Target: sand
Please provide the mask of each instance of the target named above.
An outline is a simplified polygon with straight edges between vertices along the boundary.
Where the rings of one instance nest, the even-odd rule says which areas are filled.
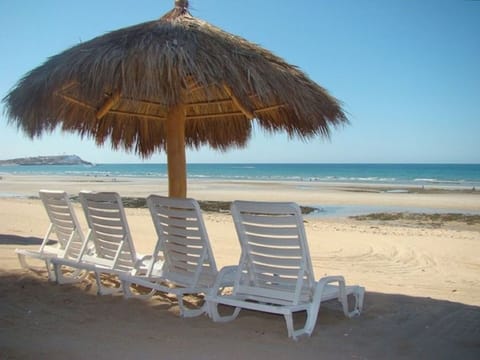
[[[0,254],[0,359],[83,359],[87,358],[106,359],[224,359],[265,358],[288,359],[299,357],[306,359],[480,359],[480,226],[461,223],[430,223],[419,221],[361,221],[345,218],[323,218],[307,216],[305,224],[316,276],[343,274],[348,283],[364,285],[367,290],[364,311],[359,318],[345,319],[337,302],[322,305],[316,328],[311,337],[293,341],[287,338],[283,317],[244,310],[235,321],[223,324],[213,323],[207,316],[191,319],[179,319],[177,304],[168,297],[156,296],[149,301],[127,300],[120,296],[96,296],[92,280],[76,285],[59,285],[49,282],[44,271],[35,272],[21,269],[14,252],[17,247],[37,249],[48,226],[46,214],[36,195],[41,188],[62,189],[74,195],[83,189],[116,191],[123,196],[146,196],[151,193],[166,193],[166,182],[152,179],[130,179],[43,177],[16,176],[3,174],[0,181]],[[197,181],[190,183],[189,195],[200,200],[260,199],[264,200],[295,201],[302,205],[345,205],[402,207],[460,212],[480,212],[480,195],[473,193],[430,189],[420,193],[386,192],[376,187],[310,183],[223,182]],[[203,213],[218,267],[238,262],[239,249],[230,215],[226,213]],[[137,251],[148,254],[156,243],[154,229],[146,209],[130,209],[126,210]],[[82,226],[86,222],[79,206],[75,204]]]

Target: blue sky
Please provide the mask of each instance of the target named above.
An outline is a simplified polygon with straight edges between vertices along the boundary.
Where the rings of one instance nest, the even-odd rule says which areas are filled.
[[[480,163],[480,1],[456,0],[244,0],[240,1],[190,0],[190,8],[193,15],[262,46],[300,68],[342,102],[351,124],[344,128],[334,129],[330,140],[314,139],[307,142],[289,139],[284,135],[271,136],[258,129],[245,149],[233,149],[224,153],[205,148],[187,152],[187,162],[241,162],[390,163],[409,162]],[[86,41],[110,31],[158,18],[173,7],[174,0],[90,0],[76,1],[54,0],[0,0],[0,99],[4,96],[25,73],[41,64],[48,58],[82,41]],[[76,135],[57,132],[32,140],[7,123],[2,104],[0,108],[0,159],[41,155],[76,154],[89,161],[97,163],[142,162],[135,154],[111,150],[109,143],[99,148],[94,142]],[[145,162],[166,163],[166,154],[159,152]]]

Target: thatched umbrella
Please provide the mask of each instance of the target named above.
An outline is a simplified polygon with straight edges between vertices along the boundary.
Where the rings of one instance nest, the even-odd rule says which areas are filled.
[[[328,94],[326,90],[312,81],[301,71],[270,52],[237,36],[233,35],[192,16],[188,11],[188,0],[176,0],[174,9],[157,20],[118,30],[79,44],[51,58],[22,78],[4,99],[9,122],[15,124],[32,138],[54,130],[58,125],[64,131],[94,138],[97,144],[102,144],[109,138],[114,149],[122,148],[146,157],[159,150],[167,152],[170,197],[186,197],[186,171],[185,146],[197,148],[205,144],[222,151],[230,147],[243,147],[250,137],[254,120],[269,132],[285,131],[290,136],[305,139],[319,135],[328,136],[332,125],[345,124],[347,120],[337,100]]]

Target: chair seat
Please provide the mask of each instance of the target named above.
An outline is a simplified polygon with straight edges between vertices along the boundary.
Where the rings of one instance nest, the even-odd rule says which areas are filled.
[[[26,256],[42,260],[50,258],[56,257],[64,252],[64,250],[58,249],[44,249],[42,252],[33,250],[25,249],[15,249],[15,253],[18,255]]]

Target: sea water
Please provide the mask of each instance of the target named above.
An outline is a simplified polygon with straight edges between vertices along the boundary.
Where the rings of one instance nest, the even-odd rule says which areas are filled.
[[[447,186],[458,186],[468,188],[480,188],[480,164],[291,164],[265,164],[239,164],[187,164],[187,176],[191,179],[227,180],[286,181],[344,183],[373,184],[410,185],[424,186],[428,185]],[[137,163],[128,164],[98,164],[90,166],[80,165],[58,165],[0,166],[0,173],[32,175],[102,176],[113,177],[142,177],[167,178],[167,164]]]

